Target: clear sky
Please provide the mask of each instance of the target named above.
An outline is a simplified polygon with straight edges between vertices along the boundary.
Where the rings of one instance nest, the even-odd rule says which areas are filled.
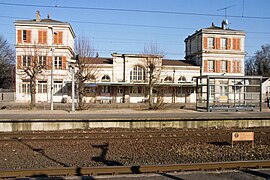
[[[22,0],[0,0],[0,32],[13,46],[15,43],[15,28],[13,24],[15,20],[31,19],[35,19],[36,10],[40,10],[41,18],[46,18],[47,14],[50,14],[51,18],[57,20],[70,23],[75,31],[77,37],[82,36],[88,37],[92,42],[96,51],[99,52],[100,57],[111,57],[111,53],[115,52],[120,53],[142,53],[145,45],[156,44],[164,53],[166,58],[171,59],[184,59],[185,48],[184,44],[184,40],[187,36],[192,34],[197,30],[211,26],[212,21],[219,26],[225,15],[225,7],[230,29],[244,30],[246,33],[246,42],[245,49],[248,57],[253,56],[255,51],[260,49],[260,46],[270,42],[270,0],[48,0],[44,1]]]

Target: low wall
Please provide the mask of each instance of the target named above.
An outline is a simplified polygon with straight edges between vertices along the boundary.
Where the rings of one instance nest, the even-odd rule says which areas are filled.
[[[189,121],[185,120],[181,121],[172,120],[150,121],[101,121],[69,122],[27,122],[0,122],[0,132],[23,131],[53,131],[58,130],[79,129],[102,128],[198,128],[221,127],[237,127],[241,128],[254,127],[261,127],[270,126],[270,120],[264,120],[217,120]]]

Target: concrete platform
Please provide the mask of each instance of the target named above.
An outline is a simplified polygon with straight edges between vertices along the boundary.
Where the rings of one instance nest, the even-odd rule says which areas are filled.
[[[191,108],[169,108],[155,111],[153,110],[147,110],[144,108],[115,108],[109,107],[111,108],[94,108],[84,111],[69,112],[68,110],[44,110],[40,109],[34,110],[28,110],[25,108],[13,108],[0,110],[0,131],[18,131],[41,130],[53,130],[76,129],[103,128],[163,128],[197,128],[204,127],[202,128],[215,127],[240,127],[244,128],[251,127],[259,127],[270,126],[270,113],[269,109],[263,109],[263,112],[244,111],[236,112],[198,112]]]

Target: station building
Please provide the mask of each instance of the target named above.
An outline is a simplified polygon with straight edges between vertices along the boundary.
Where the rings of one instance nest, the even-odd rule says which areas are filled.
[[[244,54],[245,34],[243,31],[233,30],[226,27],[226,23],[224,21],[220,27],[214,25],[200,30],[189,36],[185,39],[186,53],[185,60],[178,60],[166,59],[162,56],[154,56],[159,60],[160,74],[156,86],[163,87],[164,92],[163,94],[165,102],[170,103],[180,103],[196,102],[196,77],[206,75],[240,76],[244,76]],[[45,67],[37,78],[37,87],[36,102],[49,102],[51,89],[53,89],[54,97],[54,102],[70,101],[71,97],[71,78],[70,63],[74,56],[74,46],[75,34],[70,24],[65,22],[54,20],[49,17],[45,19],[41,19],[38,11],[35,20],[21,20],[15,21],[16,35],[16,100],[25,102],[30,101],[30,93],[29,76],[26,75],[24,68],[31,65],[29,57],[39,49],[39,63],[44,63]],[[106,101],[116,103],[135,103],[144,102],[148,96],[146,86],[148,80],[147,72],[142,63],[147,56],[146,54],[135,54],[113,53],[110,58],[92,57],[87,57],[89,65],[95,65],[98,72],[98,76],[85,84],[87,93],[84,101],[91,102],[99,102]],[[54,62],[53,77],[53,88],[51,86],[51,75],[52,61]]]

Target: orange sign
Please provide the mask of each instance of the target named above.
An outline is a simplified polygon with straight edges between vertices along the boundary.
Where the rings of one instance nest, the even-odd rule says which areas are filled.
[[[254,139],[254,132],[233,132],[232,135],[232,141],[253,141]]]
[[[252,141],[252,147],[254,147],[254,132],[233,132],[232,135],[232,148],[233,146],[233,142],[236,141]]]

